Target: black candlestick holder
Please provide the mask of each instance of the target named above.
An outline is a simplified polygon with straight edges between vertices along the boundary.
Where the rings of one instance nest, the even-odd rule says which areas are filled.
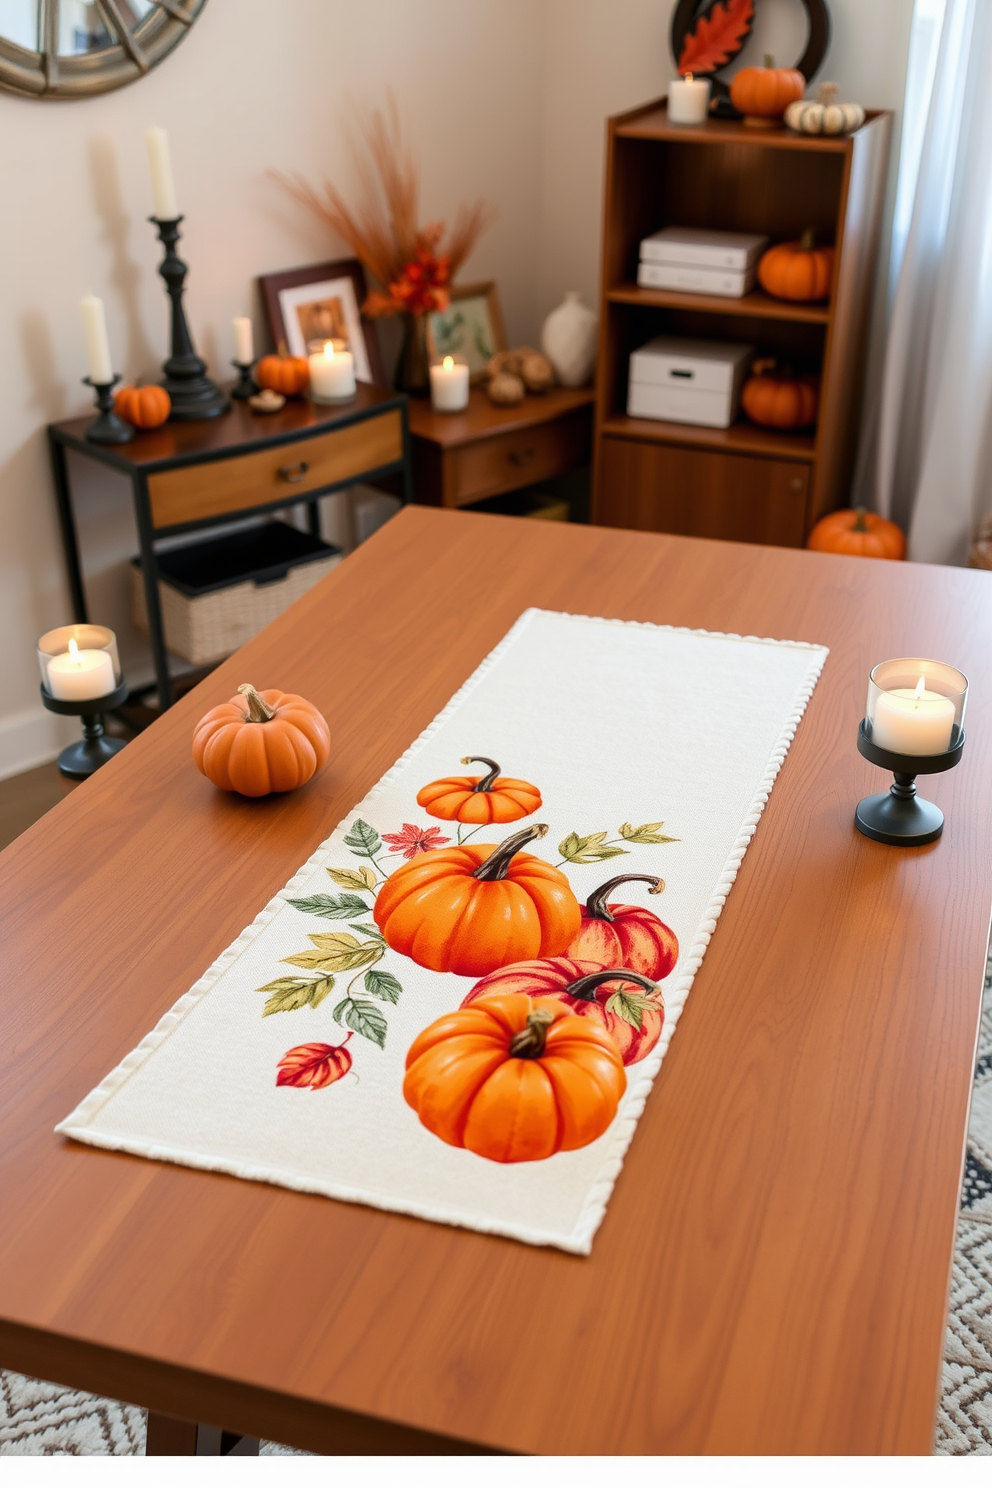
[[[253,363],[243,363],[235,360],[231,363],[239,371],[239,379],[231,391],[231,396],[236,399],[245,400],[257,394],[261,390],[251,374]]]
[[[85,437],[88,441],[100,444],[114,445],[128,442],[134,437],[135,429],[119,417],[114,410],[113,389],[121,379],[116,374],[110,383],[94,383],[90,377],[85,377],[82,382],[94,390],[96,405],[99,411],[98,415],[86,431]]]
[[[872,763],[894,773],[894,782],[889,792],[865,797],[856,807],[855,822],[858,830],[873,840],[897,846],[920,846],[936,840],[943,832],[944,816],[937,806],[917,795],[915,780],[917,775],[941,773],[958,765],[966,738],[964,730],[954,724],[948,751],[935,755],[906,755],[881,748],[873,742],[868,721],[862,719],[858,739],[858,751]]]
[[[83,781],[125,747],[127,741],[106,736],[104,731],[103,714],[113,708],[121,705],[128,697],[128,686],[123,678],[112,693],[96,699],[75,700],[55,698],[43,685],[40,690],[43,704],[51,713],[81,716],[83,728],[83,740],[63,749],[58,758],[58,767],[61,774],[70,780]]]
[[[171,331],[171,355],[163,365],[164,378],[161,383],[169,394],[172,406],[170,417],[179,420],[192,420],[219,416],[230,410],[229,398],[206,374],[206,365],[196,353],[187,324],[182,303],[187,266],[177,255],[175,248],[180,236],[179,225],[183,219],[162,220],[153,217],[149,219],[156,227],[165,252],[159,271],[165,282],[172,306]]]

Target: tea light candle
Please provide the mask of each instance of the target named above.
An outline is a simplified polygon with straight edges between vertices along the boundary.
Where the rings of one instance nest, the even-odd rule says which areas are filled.
[[[74,644],[78,654],[93,651],[105,653],[110,659],[113,680],[107,691],[113,691],[122,680],[115,633],[110,628],[88,623],[78,623],[57,628],[45,633],[38,641],[38,660],[42,684],[47,691],[52,692],[49,670],[52,660],[68,655]]]
[[[709,79],[694,79],[692,73],[688,71],[683,78],[674,80],[669,84],[668,103],[668,119],[670,123],[682,125],[699,125],[707,122],[708,116],[711,85]]]
[[[114,692],[115,684],[113,663],[108,652],[101,650],[80,650],[75,639],[70,637],[68,651],[48,661],[48,689],[52,696],[59,699],[80,701],[105,697]]]
[[[432,408],[436,411],[450,412],[463,411],[469,404],[469,369],[466,363],[457,361],[449,355],[441,361],[431,365],[429,370]]]
[[[356,389],[353,354],[348,350],[336,348],[333,340],[320,343],[310,343],[308,359],[311,397],[318,402],[334,402],[344,400],[354,396]]]
[[[253,343],[252,322],[248,316],[235,316],[232,321],[235,341],[235,361],[242,366],[249,365],[253,362]]]
[[[167,133],[163,128],[155,126],[148,129],[145,134],[145,139],[152,181],[155,219],[161,221],[175,221],[180,215],[177,205]]]
[[[80,302],[88,355],[90,381],[95,385],[108,385],[114,381],[103,303],[98,297],[89,292]]]
[[[907,755],[937,755],[949,750],[955,715],[955,703],[940,693],[925,688],[925,678],[921,675],[915,688],[899,688],[878,692],[872,724],[872,741],[880,748]]]

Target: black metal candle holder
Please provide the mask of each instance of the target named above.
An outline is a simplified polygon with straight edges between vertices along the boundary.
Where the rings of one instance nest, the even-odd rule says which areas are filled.
[[[235,360],[231,363],[239,371],[239,379],[231,391],[231,396],[236,399],[245,400],[255,395],[261,390],[251,374],[253,362],[243,363]]]
[[[159,271],[165,282],[172,306],[171,335],[171,355],[163,365],[164,377],[162,383],[171,398],[171,419],[190,420],[216,417],[230,410],[229,398],[206,374],[206,364],[195,352],[182,304],[187,265],[176,255],[175,246],[179,239],[181,216],[173,220],[149,219],[156,227],[165,252]]]
[[[134,436],[135,428],[120,418],[114,410],[113,389],[121,379],[116,374],[110,383],[94,383],[90,377],[85,377],[82,382],[94,390],[96,405],[99,411],[98,415],[86,431],[85,437],[88,441],[100,444],[114,445],[129,442]]]
[[[881,748],[874,743],[866,719],[861,722],[858,739],[858,751],[872,763],[894,774],[894,783],[888,793],[865,797],[856,807],[855,822],[858,830],[873,840],[892,845],[918,847],[940,838],[945,819],[938,806],[917,796],[915,781],[916,775],[941,773],[956,766],[960,760],[966,738],[965,731],[956,725],[952,731],[950,748],[945,753],[929,756],[907,755]]]
[[[51,713],[81,716],[83,728],[83,740],[63,749],[58,758],[58,767],[61,774],[70,780],[83,781],[125,747],[127,741],[109,737],[104,733],[103,714],[122,704],[128,696],[128,688],[123,676],[116,689],[110,694],[95,699],[75,700],[55,698],[43,685],[40,690],[43,704]]]

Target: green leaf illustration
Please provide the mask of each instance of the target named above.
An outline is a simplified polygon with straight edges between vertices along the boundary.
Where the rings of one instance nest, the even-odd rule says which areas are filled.
[[[366,991],[375,998],[396,1004],[403,989],[395,976],[388,972],[376,970],[370,970],[365,973],[363,981]]]
[[[352,894],[345,894],[338,896],[317,894],[301,899],[290,899],[288,902],[299,910],[331,919],[345,919],[368,912],[368,906],[365,901]]]
[[[620,835],[627,841],[642,844],[660,844],[676,842],[680,840],[660,833],[660,829],[665,823],[660,821],[646,824],[635,827],[628,822],[621,825],[619,829]]]
[[[270,994],[263,1010],[262,1017],[276,1013],[297,1010],[305,1006],[316,1008],[333,991],[334,979],[331,975],[315,979],[281,978],[262,987],[258,991]]]
[[[354,869],[335,869],[331,868],[325,869],[336,884],[344,888],[365,892],[374,890],[377,880],[374,871],[366,866],[362,866]]]
[[[644,1011],[657,1007],[657,1003],[639,994],[631,992],[619,991],[609,997],[605,1005],[605,1010],[618,1016],[639,1032],[642,1028]]]
[[[378,928],[372,925],[353,924],[349,924],[349,929],[366,936],[381,943],[384,947],[385,942]]]
[[[382,842],[378,833],[368,824],[359,818],[353,823],[349,832],[344,839],[344,843],[357,855],[372,858],[382,850]]]
[[[358,969],[378,961],[383,955],[383,948],[377,943],[363,944],[353,936],[342,933],[309,934],[314,949],[281,959],[286,963],[309,970],[327,972],[340,972]]]
[[[558,849],[563,859],[576,864],[587,864],[602,861],[626,853],[627,849],[606,844],[606,832],[602,831],[583,837],[571,832],[559,845]]]
[[[334,1020],[375,1043],[381,1048],[385,1047],[387,1028],[385,1016],[374,1004],[360,999],[344,998],[333,1011]]]

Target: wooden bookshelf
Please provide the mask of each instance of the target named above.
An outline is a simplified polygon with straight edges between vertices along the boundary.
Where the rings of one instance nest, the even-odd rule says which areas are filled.
[[[599,524],[798,546],[821,514],[847,503],[859,423],[865,349],[893,117],[886,111],[872,112],[855,135],[827,139],[794,134],[787,130],[758,131],[721,119],[692,129],[670,125],[663,100],[609,120],[608,137],[592,517]],[[742,417],[728,430],[632,418],[625,414],[630,353],[658,334],[741,341],[822,378],[819,420],[816,431],[780,432],[754,426]],[[808,226],[837,248],[829,302],[805,306],[777,300],[758,289],[739,299],[638,287],[636,277],[641,238],[667,225],[767,233],[774,242],[799,237]]]

